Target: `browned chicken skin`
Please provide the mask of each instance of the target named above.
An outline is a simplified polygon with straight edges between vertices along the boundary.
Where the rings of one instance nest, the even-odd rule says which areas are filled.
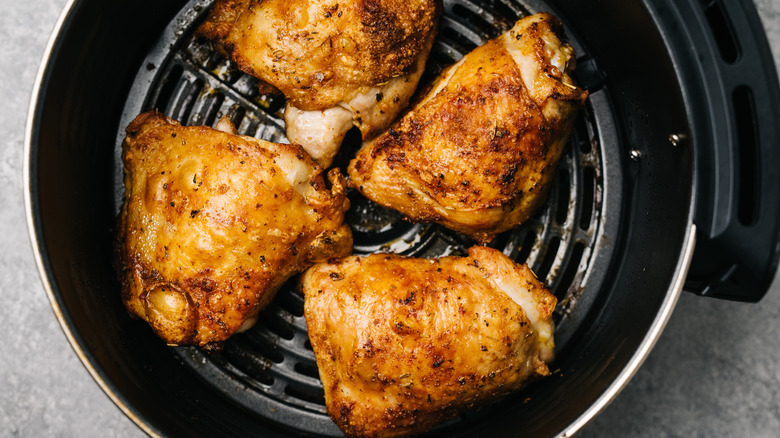
[[[216,346],[234,333],[251,325],[260,309],[267,305],[285,280],[316,262],[350,254],[352,249],[351,230],[342,221],[349,204],[344,192],[344,180],[336,168],[328,176],[333,188],[327,188],[321,169],[298,145],[275,144],[206,127],[184,127],[174,120],[152,111],[138,116],[128,127],[123,149],[125,172],[125,199],[121,210],[116,250],[124,303],[131,313],[147,321],[161,338],[173,345]],[[232,125],[224,119],[218,126],[225,131],[233,130]]]
[[[510,31],[478,48],[444,71],[418,103],[386,132],[365,144],[349,167],[350,184],[371,200],[402,212],[413,222],[435,222],[464,233],[483,243],[490,241],[496,234],[514,227],[532,215],[546,199],[546,192],[563,148],[571,132],[575,116],[588,94],[576,86],[567,73],[574,65],[573,49],[559,40],[560,22],[549,14],[538,14],[520,19]]]
[[[395,116],[408,102],[418,82],[433,41],[440,8],[440,0],[217,0],[207,19],[195,34],[216,41],[239,69],[254,76],[280,90],[288,100],[285,117],[291,142],[302,144],[315,160],[327,168],[347,130],[354,124],[360,129],[366,140],[387,127]]]
[[[465,258],[417,259],[385,254],[348,258],[314,266],[303,274],[302,281],[309,338],[315,353],[329,414],[347,436],[386,437],[420,433],[472,406],[517,390],[531,379],[549,374],[548,365],[554,354],[552,315],[556,301],[526,265],[517,265],[499,251],[484,247],[472,247]]]

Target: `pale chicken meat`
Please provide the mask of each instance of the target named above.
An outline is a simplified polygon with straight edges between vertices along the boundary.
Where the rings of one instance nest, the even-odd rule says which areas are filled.
[[[234,333],[249,327],[256,321],[258,312],[270,302],[276,291],[287,279],[319,261],[350,254],[352,250],[351,229],[342,221],[348,206],[343,178],[336,168],[328,174],[330,186],[325,181],[322,170],[299,146],[271,143],[237,134],[227,118],[218,123],[219,131],[206,126],[186,127],[154,111],[140,114],[127,128],[123,149],[125,196],[121,209],[115,250],[123,301],[132,314],[148,322],[156,333],[168,344],[216,347]]]
[[[497,250],[485,247],[471,247],[467,257],[445,257],[438,259],[407,258],[399,255],[375,254],[365,257],[354,256],[316,265],[305,272],[301,279],[309,338],[315,354],[329,415],[348,437],[392,437],[423,432],[471,407],[497,399],[519,389],[532,380],[550,374],[548,366],[555,356],[552,315],[556,301],[527,266],[517,264]]]
[[[441,7],[440,0],[246,0],[217,0],[206,20],[196,31],[196,35],[213,40],[238,68],[282,92],[287,99],[285,119],[289,141],[302,145],[313,158],[326,168],[330,165],[347,131],[353,126],[358,126],[365,140],[384,130],[407,104],[418,83],[434,40]]]
[[[550,14],[538,14],[521,19],[509,31],[477,48],[442,73],[407,114],[379,136],[365,143],[349,166],[349,184],[371,200],[404,213],[409,220],[417,222],[435,222],[468,235],[482,244],[492,240],[496,234],[512,228],[529,218],[542,205],[562,151],[570,135],[577,112],[584,103],[588,93],[577,86],[569,75],[575,64],[573,49],[559,39],[561,23]]]

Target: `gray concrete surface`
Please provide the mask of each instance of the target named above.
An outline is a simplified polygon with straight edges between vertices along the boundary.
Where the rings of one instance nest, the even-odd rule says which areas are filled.
[[[84,369],[68,343],[51,310],[36,270],[27,234],[22,195],[22,173],[24,128],[29,99],[40,57],[65,0],[0,1],[0,91],[0,132],[4,133],[0,148],[0,292],[0,309],[0,437],[141,437],[143,433],[110,402]],[[618,398],[580,432],[582,437],[780,437],[780,284],[777,280],[761,305],[722,302],[683,295],[665,331],[645,364]],[[773,45],[775,61],[780,60],[780,0],[755,0]]]

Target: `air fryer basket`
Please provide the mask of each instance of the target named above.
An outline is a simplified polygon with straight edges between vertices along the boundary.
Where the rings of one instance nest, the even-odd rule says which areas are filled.
[[[748,2],[697,1],[593,2],[526,0],[444,0],[445,10],[426,75],[427,79],[481,43],[509,28],[519,16],[548,10],[563,20],[566,38],[577,54],[576,80],[590,92],[543,210],[518,229],[502,234],[491,244],[516,260],[528,263],[560,300],[555,314],[557,355],[553,375],[508,398],[441,425],[430,434],[444,436],[507,435],[548,436],[575,431],[619,391],[649,351],[667,319],[682,288],[700,224],[699,243],[721,251],[698,256],[687,287],[700,293],[749,300],[761,298],[777,266],[778,207],[766,199],[777,198],[778,172],[762,163],[776,163],[778,152],[766,146],[777,138],[778,108],[763,112],[764,105],[778,98],[775,71],[759,55],[769,53],[763,36],[751,33],[757,17]],[[231,118],[241,133],[283,142],[282,99],[257,95],[256,80],[233,69],[208,43],[191,39],[191,32],[204,17],[212,0],[181,2],[73,2],[51,50],[28,126],[28,205],[39,264],[54,307],[79,356],[108,395],[147,433],[158,435],[211,436],[340,435],[325,412],[322,388],[306,331],[302,299],[291,282],[285,285],[256,327],[229,340],[221,352],[207,354],[196,348],[166,348],[144,323],[130,319],[119,300],[119,287],[110,263],[113,226],[122,195],[120,148],[125,126],[142,110],[156,109],[186,124],[213,124],[223,115]],[[355,254],[388,251],[425,257],[463,253],[472,241],[436,225],[412,224],[352,192],[349,220],[355,234]],[[762,248],[748,266],[718,253],[745,239]],[[350,135],[336,165],[344,165],[359,143]],[[756,192],[732,211],[719,208],[731,196],[750,194]],[[751,71],[750,83],[739,78],[742,71]],[[712,107],[719,98],[729,101],[725,107]],[[701,196],[702,190],[717,192],[719,197]],[[689,53],[692,41],[702,52]]]

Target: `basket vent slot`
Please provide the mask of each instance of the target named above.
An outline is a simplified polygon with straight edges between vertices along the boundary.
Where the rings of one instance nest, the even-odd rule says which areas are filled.
[[[565,271],[562,276],[560,281],[555,289],[557,298],[560,300],[565,298],[569,293],[569,288],[574,283],[575,277],[579,271],[581,261],[585,250],[585,245],[581,242],[575,242],[572,252]]]
[[[732,100],[737,130],[739,174],[738,206],[737,215],[739,222],[745,226],[751,226],[756,223],[758,216],[759,183],[760,179],[757,152],[758,151],[756,121],[756,113],[753,93],[749,87],[741,86],[734,90]]]
[[[238,343],[231,343],[226,345],[222,355],[226,361],[239,369],[248,376],[265,385],[273,385],[275,378],[268,373],[271,368],[271,364],[268,357],[259,356],[252,349],[244,348]],[[274,357],[280,355],[270,355]]]
[[[296,317],[304,317],[304,308],[303,297],[301,294],[293,292],[288,294],[280,294],[276,300],[276,305],[285,310]],[[283,287],[296,290],[296,286],[293,284],[288,284]]]
[[[589,154],[594,152],[594,145],[598,145],[598,139],[592,135],[585,117],[579,117],[575,123],[573,134],[576,142],[579,146],[579,152],[582,154]]]
[[[244,334],[240,334],[236,337],[237,341],[225,343],[224,355],[228,356],[233,350],[234,354],[246,354],[255,356],[264,359],[269,366],[273,363],[279,364],[285,361],[284,352],[278,347],[278,339],[267,333],[262,336],[258,336],[250,331]]]
[[[314,378],[319,379],[319,375],[318,368],[309,364],[303,362],[299,362],[294,365],[295,371],[306,376]]]
[[[547,246],[544,258],[539,268],[534,270],[538,278],[542,279],[543,278],[547,280],[548,287],[555,275],[550,272],[557,255],[561,241],[560,237],[554,235],[550,240]],[[548,274],[553,274],[549,276]]]
[[[526,263],[528,259],[533,248],[534,243],[536,240],[537,235],[533,231],[529,230],[526,234],[522,242],[519,253],[516,259],[518,263]]]
[[[246,109],[238,105],[234,104],[231,108],[229,112],[229,117],[232,123],[236,127],[240,127],[242,122],[247,114]]]
[[[555,216],[556,222],[561,225],[564,225],[568,216],[570,205],[572,205],[570,198],[570,184],[568,171],[562,167],[558,173],[558,195]]]
[[[594,203],[595,199],[596,179],[595,170],[591,167],[584,167],[582,171],[583,175],[582,182],[582,210],[580,216],[580,228],[587,231],[591,226],[591,222],[593,215]]]
[[[452,42],[459,52],[465,53],[469,52],[478,46],[478,43],[476,43],[462,34],[458,32],[454,29],[450,27],[443,27],[441,30],[441,35],[445,38]]]
[[[287,385],[284,390],[285,394],[292,397],[312,403],[325,406],[324,394],[324,390],[304,390],[296,386],[292,385]]]
[[[453,12],[456,16],[461,17],[466,21],[467,28],[477,30],[491,38],[497,36],[502,30],[495,25],[490,23],[487,18],[482,16],[485,12],[483,9],[476,7],[472,4],[465,3],[467,4],[454,3],[452,7]]]
[[[740,48],[734,32],[732,24],[729,19],[724,10],[720,0],[701,0],[704,8],[704,12],[716,43],[718,46],[722,59],[729,64],[734,63],[738,58],[740,54]]]
[[[284,320],[282,315],[280,315],[279,309],[273,309],[276,305],[272,305],[269,309],[262,313],[260,318],[258,318],[258,322],[273,333],[283,339],[288,340],[292,340],[296,334],[290,322]]]
[[[166,77],[161,82],[161,86],[153,107],[156,108],[166,108],[173,97],[173,94],[182,76],[184,70],[181,65],[175,65],[170,70]]]
[[[201,110],[192,115],[193,121],[197,120],[201,124],[210,126],[214,125],[217,119],[220,115],[219,111],[225,99],[225,95],[214,90],[207,96],[202,99],[204,104]]]

